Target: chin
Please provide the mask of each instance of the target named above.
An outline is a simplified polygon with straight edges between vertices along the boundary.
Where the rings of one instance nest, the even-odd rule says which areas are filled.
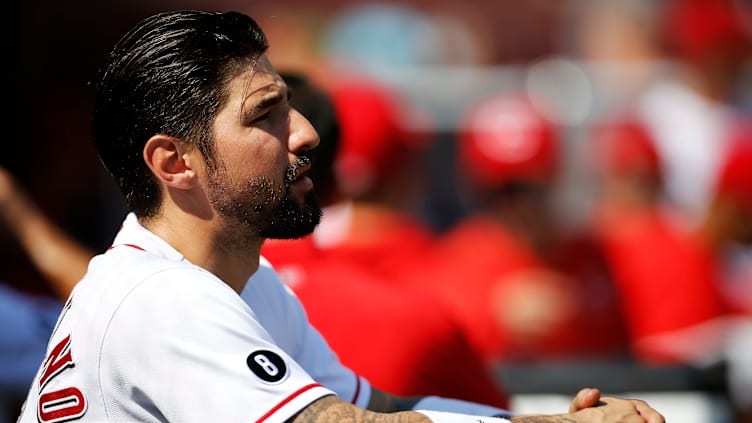
[[[275,218],[269,220],[267,225],[264,225],[259,231],[263,237],[271,239],[294,239],[303,237],[312,233],[316,226],[320,223],[323,213],[312,191],[311,191],[301,203],[289,200],[283,201],[275,214]]]

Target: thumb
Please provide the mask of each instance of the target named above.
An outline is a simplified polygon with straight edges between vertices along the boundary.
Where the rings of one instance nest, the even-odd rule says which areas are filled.
[[[576,412],[580,410],[598,405],[600,398],[600,391],[596,388],[585,388],[580,390],[572,401],[570,407],[569,412],[572,413]]]

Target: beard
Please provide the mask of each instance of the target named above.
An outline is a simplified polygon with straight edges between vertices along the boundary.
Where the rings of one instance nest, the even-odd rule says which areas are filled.
[[[290,195],[290,187],[299,167],[310,162],[309,158],[301,157],[287,168],[282,185],[268,177],[253,178],[238,186],[234,185],[227,176],[226,168],[219,162],[208,174],[209,200],[220,215],[228,219],[230,234],[239,235],[240,231],[246,232],[250,230],[253,236],[272,239],[293,239],[302,237],[311,233],[321,220],[322,212],[313,190],[307,192],[301,200],[297,200]]]

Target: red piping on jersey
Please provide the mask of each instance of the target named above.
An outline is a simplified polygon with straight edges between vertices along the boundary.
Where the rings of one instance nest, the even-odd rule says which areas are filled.
[[[313,383],[308,385],[301,388],[290,395],[279,403],[256,421],[256,423],[260,423],[264,421],[285,405],[303,393],[311,389],[318,387],[322,387],[322,385],[318,383]]]
[[[351,401],[352,404],[356,404],[359,397],[361,386],[361,380],[359,376],[355,374],[356,378],[356,387],[354,395],[352,400]]]
[[[111,250],[116,247],[121,246],[125,246],[137,249],[142,251],[146,251],[146,250],[136,245],[132,244],[119,244],[117,245],[109,246],[108,251]]]

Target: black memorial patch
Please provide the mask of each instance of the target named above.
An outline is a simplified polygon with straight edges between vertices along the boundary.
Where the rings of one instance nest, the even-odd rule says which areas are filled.
[[[248,355],[246,362],[248,366],[253,373],[262,380],[269,383],[276,383],[282,381],[287,374],[287,368],[285,363],[281,356],[274,352],[267,350],[257,350]]]

